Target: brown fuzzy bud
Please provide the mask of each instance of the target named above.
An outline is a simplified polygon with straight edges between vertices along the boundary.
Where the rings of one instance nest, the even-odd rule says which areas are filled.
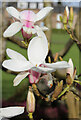
[[[63,80],[60,81],[60,82],[56,87],[52,96],[52,101],[51,99],[52,102],[57,99],[58,95],[61,93],[63,86]]]
[[[70,85],[74,82],[73,81],[69,73],[67,73],[66,83],[69,85]]]

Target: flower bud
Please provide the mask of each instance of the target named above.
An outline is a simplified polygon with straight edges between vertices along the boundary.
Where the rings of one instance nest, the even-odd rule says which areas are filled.
[[[69,10],[67,5],[66,7],[65,10],[66,8],[67,19],[68,21],[69,17]]]
[[[71,28],[73,25],[73,8],[71,6],[70,11],[70,19],[69,24]]]
[[[33,113],[35,110],[35,97],[33,93],[32,88],[33,87],[29,86],[29,89],[27,97],[27,112],[29,113]]]
[[[71,85],[73,83],[73,79],[71,77],[69,73],[67,73],[66,83],[69,85]]]
[[[64,11],[63,22],[64,24],[68,23],[69,15],[69,10],[67,5]]]
[[[70,20],[73,21],[73,8],[71,6],[70,11]]]

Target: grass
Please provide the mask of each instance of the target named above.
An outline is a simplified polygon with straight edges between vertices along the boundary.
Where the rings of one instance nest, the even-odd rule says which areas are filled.
[[[17,90],[24,84],[28,84],[28,80],[25,78],[17,87],[13,87],[13,81],[16,75],[10,74],[7,73],[3,71],[2,74],[2,91],[3,99],[7,100],[9,98],[14,95]],[[51,48],[49,48],[53,51],[51,52],[54,53],[58,52],[64,48],[64,46],[67,42],[69,38],[69,36],[65,31],[61,30],[55,30],[55,28],[52,32]],[[73,58],[72,59],[74,63],[74,65],[76,65],[78,73],[79,73],[79,51],[76,45],[75,43],[71,48],[67,54],[64,58],[64,60],[67,60],[68,62],[69,58]],[[14,50],[15,50],[23,55],[27,58],[27,53],[26,49],[21,48],[17,45],[9,41],[7,41],[7,43],[6,48],[10,48]],[[6,59],[8,59],[8,56],[6,56]]]

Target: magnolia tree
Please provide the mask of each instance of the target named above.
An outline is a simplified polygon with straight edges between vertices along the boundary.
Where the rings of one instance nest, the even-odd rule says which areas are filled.
[[[51,7],[46,7],[42,9],[36,14],[32,11],[28,10],[24,10],[20,12],[16,9],[13,7],[7,7],[6,9],[9,14],[13,17],[14,21],[4,32],[3,35],[5,37],[9,37],[13,36],[18,32],[20,31],[22,33],[23,39],[23,43],[27,48],[27,52],[28,60],[22,55],[19,53],[9,48],[6,49],[6,52],[10,59],[6,60],[3,61],[2,66],[7,69],[16,72],[18,72],[18,74],[13,81],[13,86],[17,86],[25,77],[28,77],[29,78],[29,82],[30,84],[28,93],[27,98],[26,110],[30,119],[34,119],[33,117],[33,113],[35,110],[35,98],[34,94],[35,94],[46,101],[47,102],[52,102],[56,100],[62,100],[63,98],[63,96],[67,96],[68,91],[70,91],[75,83],[75,82],[80,83],[80,82],[76,76],[76,68],[73,67],[73,63],[71,58],[70,57],[69,62],[61,60],[63,59],[61,57],[59,62],[56,55],[53,62],[51,64],[51,59],[52,58],[48,57],[48,63],[46,62],[46,58],[48,54],[49,49],[48,46],[48,41],[44,32],[45,31],[49,29],[46,26],[42,27],[35,25],[36,22],[40,20],[42,20],[54,9]],[[24,107],[8,107],[6,108],[0,108],[0,115],[1,119],[4,117],[9,118],[15,116],[24,112]],[[67,6],[66,8],[65,15],[64,13],[64,18],[61,18],[61,21],[63,21],[64,27],[67,28],[65,22],[68,22],[69,18],[69,11]],[[71,19],[70,24],[71,27],[72,23],[72,14],[70,18]]]

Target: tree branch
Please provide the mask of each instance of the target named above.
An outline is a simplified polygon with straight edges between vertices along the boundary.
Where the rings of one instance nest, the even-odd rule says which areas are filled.
[[[68,42],[66,44],[63,50],[61,50],[58,54],[58,56],[64,57],[68,52],[74,43],[74,41],[70,38]],[[53,56],[55,57],[55,53]]]

